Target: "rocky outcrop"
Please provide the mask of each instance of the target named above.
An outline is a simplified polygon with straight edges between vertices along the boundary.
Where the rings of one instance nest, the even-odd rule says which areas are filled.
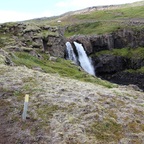
[[[122,71],[112,74],[108,74],[100,76],[101,77],[109,81],[119,84],[127,85],[132,84],[137,85],[140,89],[144,90],[144,74],[142,73],[132,73],[124,71]]]
[[[117,56],[108,54],[104,54],[97,57],[92,57],[95,68],[95,71],[97,76],[112,82],[125,85],[131,84],[135,84],[136,85],[142,89],[144,90],[144,74],[139,72],[136,72],[136,70],[142,68],[140,67],[144,66],[144,58],[142,59],[136,59],[128,58],[121,56]],[[126,71],[129,69],[131,69],[131,71]]]
[[[125,69],[126,67],[126,61],[124,57],[111,55],[109,54],[105,54],[107,55],[103,55],[98,57],[93,57],[92,60],[93,58],[93,63],[95,67],[95,70],[97,75],[101,75],[103,72],[103,74],[107,73],[111,73],[111,74]]]
[[[75,36],[69,39],[70,42],[76,41],[82,44],[86,50],[87,54],[91,55],[95,69],[95,71],[96,75],[102,78],[121,84],[137,84],[140,88],[144,89],[143,82],[144,75],[139,72],[132,73],[128,72],[124,72],[129,69],[135,70],[139,69],[144,66],[144,57],[140,54],[138,54],[142,56],[137,56],[133,57],[130,53],[129,56],[124,56],[117,54],[116,55],[103,53],[104,54],[96,55],[96,54],[101,51],[106,50],[112,51],[114,49],[119,49],[127,47],[128,48],[133,50],[137,48],[138,47],[144,47],[144,29],[140,30],[142,31],[137,30],[127,29],[122,29],[124,30],[119,30],[119,31],[108,34],[91,36]]]
[[[85,48],[88,54],[94,53],[97,52],[104,50],[110,50],[116,48],[121,48],[128,47],[132,48],[139,47],[144,47],[144,29],[140,31],[138,30],[127,29],[123,29],[115,32],[110,33],[110,34],[99,35],[91,36],[75,36],[68,39],[70,42],[76,41],[82,44]]]
[[[110,54],[104,54],[96,57],[94,56],[92,57],[93,61],[94,66],[95,64],[95,69],[97,73],[97,74],[108,73],[112,73],[110,74],[121,71],[128,69],[133,69],[135,70],[141,68],[143,65],[144,67],[144,58],[137,59],[124,57],[125,56],[118,56]]]
[[[47,37],[42,39],[44,48],[44,51],[48,51],[50,54],[50,55],[58,57],[62,57],[63,59],[64,55],[65,45],[65,40],[63,36],[61,35],[56,36],[50,35],[48,36]]]
[[[65,39],[64,39],[62,31],[57,27],[55,26],[46,26],[44,25],[40,26],[33,24],[15,23],[8,23],[0,25],[1,28],[0,33],[2,35],[1,39],[4,37],[8,39],[6,40],[12,41],[10,44],[5,41],[4,42],[6,43],[3,43],[2,47],[7,46],[13,46],[19,48],[20,51],[22,47],[24,47],[36,49],[40,49],[44,51],[49,53],[50,55],[60,57],[64,57],[65,43]]]

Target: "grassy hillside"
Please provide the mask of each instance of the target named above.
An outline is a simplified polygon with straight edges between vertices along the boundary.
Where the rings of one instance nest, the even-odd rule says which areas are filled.
[[[82,70],[81,69],[81,68],[71,63],[71,61],[66,60],[59,58],[58,58],[54,61],[50,61],[48,55],[43,53],[39,51],[37,52],[41,55],[42,59],[40,59],[29,54],[30,53],[22,52],[17,52],[12,55],[12,59],[15,64],[18,65],[24,65],[28,67],[29,68],[33,69],[37,68],[42,71],[46,73],[53,73],[58,74],[63,77],[68,77],[74,79],[76,79],[82,81],[89,82],[102,85],[107,87],[109,88],[116,87],[116,85],[100,79],[94,77],[88,74]]]
[[[103,144],[115,144],[120,143],[143,144],[144,142],[143,136],[144,132],[144,93],[139,91],[134,90],[133,86],[120,86],[116,88],[109,89],[98,84],[91,84],[68,78],[63,78],[56,74],[50,74],[30,69],[23,66],[8,66],[0,63],[0,109],[0,144],[5,144],[27,143],[31,144],[36,143],[40,144],[44,143],[69,144],[96,144],[94,143]],[[22,120],[23,105],[25,94],[30,94],[26,121]],[[27,60],[32,57],[27,56]]]
[[[144,6],[138,6],[136,7],[129,7],[114,9],[110,10],[96,11],[90,13],[84,14],[74,15],[66,19],[65,18],[63,23],[67,23],[68,20],[69,24],[69,25],[66,31],[65,36],[71,36],[75,34],[102,34],[114,31],[121,28],[128,27],[136,27],[143,28],[144,20],[144,14],[143,12]]]
[[[45,24],[54,25],[67,28],[65,34],[66,37],[69,37],[73,35],[82,34],[86,34],[84,35],[91,34],[101,34],[114,31],[121,28],[128,27],[138,27],[142,28],[144,24],[144,11],[143,13],[144,5],[144,1],[140,1],[142,2],[137,2],[135,3],[122,5],[114,6],[95,7],[68,13],[55,17],[32,20],[30,22],[34,23]],[[58,20],[61,20],[61,23],[58,23]]]

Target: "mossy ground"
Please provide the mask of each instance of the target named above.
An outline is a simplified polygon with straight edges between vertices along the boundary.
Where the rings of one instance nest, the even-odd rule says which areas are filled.
[[[143,142],[141,136],[144,130],[143,125],[143,106],[140,104],[143,99],[143,93],[124,87],[113,88],[111,89],[101,86],[97,83],[89,83],[76,80],[67,77],[62,77],[56,74],[42,72],[30,69],[24,66],[8,66],[1,64],[0,68],[5,70],[0,77],[0,84],[1,88],[0,95],[2,92],[1,101],[0,121],[1,123],[0,128],[5,129],[0,132],[0,141],[8,142],[3,134],[7,133],[9,136],[9,140],[11,143],[20,142],[30,143],[34,142],[39,143],[47,142],[52,143],[79,143],[81,144],[85,142],[89,144],[94,143],[116,143],[122,141],[123,138],[129,139],[130,137],[134,138],[130,142],[136,141],[137,142]],[[24,97],[27,93],[30,95],[27,118],[25,122],[22,121],[22,114],[24,101]],[[32,58],[29,55],[25,58]],[[137,95],[137,99],[133,98]],[[14,133],[8,133],[8,131]],[[137,135],[137,138],[133,135]],[[15,54],[17,58],[19,57]]]
[[[81,35],[79,34],[86,35],[97,35],[111,32],[115,31],[121,28],[122,30],[123,26],[124,25],[120,25],[120,24],[116,22],[112,22],[114,23],[112,24],[108,22],[96,21],[98,22],[87,22],[76,24],[74,24],[70,26],[68,26],[65,32],[65,37],[69,37],[75,35]]]
[[[88,74],[83,71],[80,71],[79,67],[71,63],[71,61],[66,60],[59,58],[58,57],[56,61],[52,61],[48,60],[49,58],[48,54],[40,53],[41,54],[43,58],[41,59],[38,58],[33,56],[28,53],[24,52],[16,52],[15,55],[16,56],[12,58],[13,62],[18,65],[24,65],[30,68],[34,68],[37,67],[41,68],[44,72],[49,73],[57,73],[61,75],[61,76],[68,77],[76,79],[83,81],[94,83],[98,83],[107,87],[111,88],[117,86],[113,84],[102,80],[92,76]]]
[[[95,122],[91,125],[90,130],[88,130],[88,133],[96,137],[96,139],[100,140],[100,141],[109,143],[109,142],[113,141],[118,142],[123,136],[123,129],[121,124],[119,124],[113,120],[108,118],[109,119],[104,119],[103,121]]]
[[[140,47],[136,48],[123,48],[119,49],[105,50],[95,53],[95,56],[99,56],[105,54],[109,54],[113,55],[120,56],[128,58],[139,59],[144,58],[144,48],[143,47]]]

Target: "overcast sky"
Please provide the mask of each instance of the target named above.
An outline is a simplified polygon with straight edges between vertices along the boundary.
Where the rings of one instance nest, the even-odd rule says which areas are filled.
[[[43,17],[47,17],[51,16],[58,15],[65,13],[65,12],[77,10],[92,6],[108,5],[117,4],[129,3],[137,1],[140,1],[138,0],[1,0],[0,5],[0,23],[14,21],[18,21],[30,19],[35,18]]]

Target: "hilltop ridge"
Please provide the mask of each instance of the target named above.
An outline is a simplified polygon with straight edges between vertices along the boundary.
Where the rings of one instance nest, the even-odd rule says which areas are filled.
[[[143,6],[144,4],[144,0],[136,2],[133,3],[129,3],[116,5],[110,5],[96,6],[88,7],[83,9],[72,11],[67,12],[63,14],[57,16],[47,17],[38,18],[34,19],[25,21],[28,22],[33,22],[31,21],[37,22],[44,21],[42,22],[49,20],[49,21],[53,20],[57,20],[57,21],[61,19],[63,19],[68,16],[83,14],[87,14],[94,11],[109,10],[122,8],[131,7]]]

